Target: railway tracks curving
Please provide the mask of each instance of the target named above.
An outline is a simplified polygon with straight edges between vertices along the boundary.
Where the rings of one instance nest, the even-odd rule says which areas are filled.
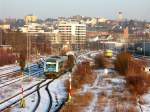
[[[21,99],[22,92],[20,92],[16,94],[11,97],[8,98],[0,102],[1,107],[0,110],[1,111],[7,110],[6,109],[20,101],[22,98]],[[24,90],[23,89],[24,94],[23,98],[24,98],[32,94],[37,91],[37,88],[35,88],[39,85],[40,85],[42,86],[39,87],[41,87],[45,86],[48,82],[46,82],[46,78],[45,80],[43,80],[37,84],[34,85]],[[12,99],[12,103],[8,103],[9,100],[11,102]],[[43,85],[41,85],[41,84],[43,84]],[[19,98],[16,98],[17,97]]]
[[[51,83],[48,83],[45,89],[47,92],[49,96],[49,106],[48,104],[47,112],[49,112],[51,110],[52,104],[52,97],[50,92],[48,88],[50,84]]]
[[[24,93],[23,99],[24,98],[25,98],[32,94],[36,92],[38,93],[38,98],[37,103],[34,109],[33,108],[33,112],[35,112],[37,109],[39,105],[41,100],[40,91],[41,88],[45,87],[46,92],[47,91],[49,98],[49,104],[47,108],[47,112],[49,112],[51,110],[52,102],[52,97],[48,88],[50,84],[51,83],[57,79],[64,74],[64,73],[58,76],[53,79],[45,79],[40,82],[39,83],[32,86],[28,88],[23,91]],[[0,102],[1,108],[0,106],[0,111],[3,111],[7,109],[13,105],[19,102],[22,98],[21,96],[22,92],[20,92],[11,97]],[[10,102],[12,103],[7,103]]]
[[[38,106],[39,106],[41,100],[40,89],[39,85],[40,87],[40,83],[37,87],[37,90],[38,100],[35,107],[34,106],[33,112],[35,112],[36,111]]]

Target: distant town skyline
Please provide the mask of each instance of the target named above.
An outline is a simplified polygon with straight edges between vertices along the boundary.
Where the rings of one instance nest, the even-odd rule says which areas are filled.
[[[119,11],[123,12],[123,17],[127,19],[131,19],[144,20],[150,21],[149,11],[150,9],[149,3],[150,5],[150,0],[43,0],[0,0],[0,17],[1,19],[8,18],[24,18],[25,15],[31,14],[35,15],[42,19],[50,18],[54,18],[62,16],[67,17],[75,15],[89,16],[92,17],[102,17],[110,19],[117,19],[117,14]]]

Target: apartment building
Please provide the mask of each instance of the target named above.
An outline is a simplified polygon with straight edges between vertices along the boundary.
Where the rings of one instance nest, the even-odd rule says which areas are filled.
[[[27,17],[26,15],[24,19],[26,24],[31,23],[33,23],[37,21],[38,17],[37,16],[29,15]]]
[[[26,33],[44,33],[44,29],[41,27],[43,26],[37,23],[30,23],[26,25],[23,26],[25,27],[21,27],[19,28],[21,32]]]
[[[77,22],[60,22],[59,25],[59,27],[58,27],[61,40],[63,44],[68,43],[75,47],[81,47],[85,46],[86,42],[86,24],[81,24]]]

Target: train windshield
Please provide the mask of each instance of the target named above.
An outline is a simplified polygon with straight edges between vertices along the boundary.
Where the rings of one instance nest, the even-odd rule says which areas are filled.
[[[56,68],[56,64],[47,64],[46,67],[49,68]]]

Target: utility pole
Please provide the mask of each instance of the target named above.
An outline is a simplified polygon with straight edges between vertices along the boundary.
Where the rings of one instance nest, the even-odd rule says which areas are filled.
[[[31,41],[29,33],[27,33],[27,65],[29,72],[29,77],[30,75],[30,68],[29,64],[31,60],[30,61],[31,49]]]
[[[2,38],[3,34],[2,36],[2,30],[0,30],[0,45],[3,45],[3,36]]]

